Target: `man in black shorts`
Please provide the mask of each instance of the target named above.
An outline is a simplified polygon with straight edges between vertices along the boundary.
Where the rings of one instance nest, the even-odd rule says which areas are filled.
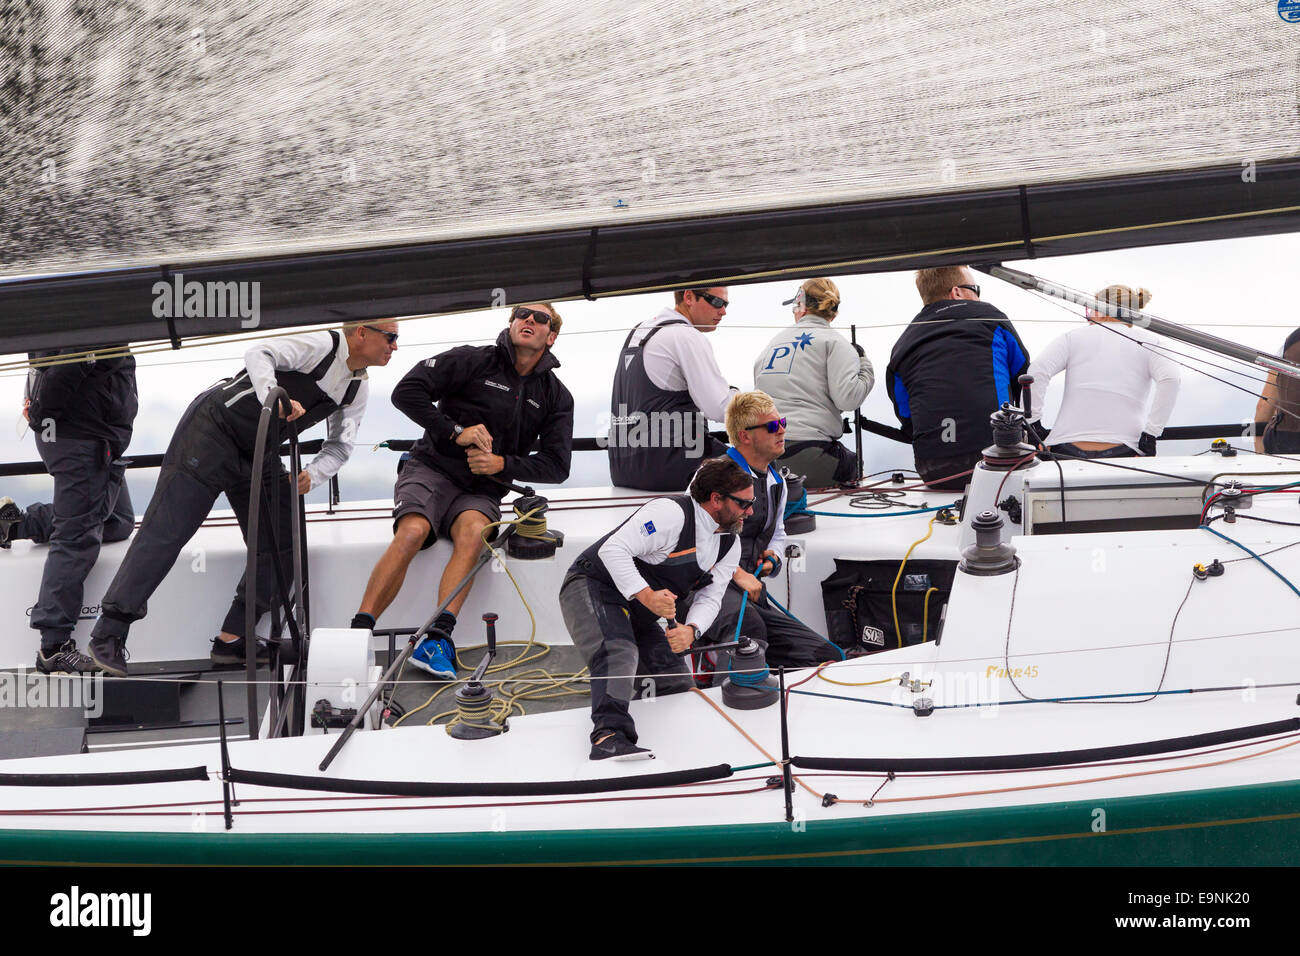
[[[392,391],[393,405],[425,429],[401,471],[394,492],[394,538],[372,572],[352,627],[371,629],[400,591],[408,566],[418,552],[449,535],[453,550],[439,581],[439,605],[471,569],[480,551],[484,529],[499,519],[505,481],[560,483],[568,477],[571,456],[574,406],[572,396],[553,371],[560,364],[551,351],[563,321],[549,302],[513,307],[508,324],[493,346],[460,346],[417,364]],[[458,613],[471,590],[467,585],[450,603],[411,657],[412,664],[438,677],[455,678],[456,656],[451,637]]]

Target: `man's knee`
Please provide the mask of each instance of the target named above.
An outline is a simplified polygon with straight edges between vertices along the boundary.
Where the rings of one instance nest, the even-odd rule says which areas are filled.
[[[459,551],[469,550],[477,551],[482,543],[484,530],[492,523],[488,517],[480,512],[474,511],[464,511],[456,517],[452,524],[451,533],[454,550]]]
[[[393,543],[401,551],[412,556],[422,549],[428,539],[432,529],[428,520],[421,515],[412,513],[403,516],[399,519],[395,529]]]

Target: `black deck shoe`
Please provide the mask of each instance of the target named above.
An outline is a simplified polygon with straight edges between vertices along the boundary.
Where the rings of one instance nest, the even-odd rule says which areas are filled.
[[[240,638],[232,642],[224,642],[218,637],[213,639],[210,657],[212,663],[219,666],[244,665],[246,652],[245,645],[245,639]],[[256,664],[265,666],[269,661],[269,648],[267,640],[258,638],[256,646]]]
[[[69,639],[47,655],[43,650],[38,650],[35,666],[38,671],[47,674],[59,673],[76,674],[92,673],[98,670],[94,661],[78,649],[74,639]]]
[[[25,517],[24,513],[10,496],[0,497],[0,548],[9,549],[11,545],[13,527]]]
[[[654,753],[649,749],[635,746],[622,732],[603,732],[597,735],[598,743],[593,743],[590,754],[590,760],[610,759],[624,761],[650,759],[655,759]]]
[[[97,669],[112,676],[123,677],[127,676],[127,660],[129,656],[125,646],[127,638],[110,636],[101,638],[92,638],[89,644],[89,655]]]

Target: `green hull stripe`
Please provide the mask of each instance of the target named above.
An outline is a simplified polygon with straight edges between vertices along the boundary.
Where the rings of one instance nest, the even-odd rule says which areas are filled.
[[[704,864],[1109,865],[1195,865],[1292,864],[1300,853],[1300,781],[1170,794],[810,822],[627,829],[452,833],[360,833],[244,834],[234,831],[160,833],[47,830],[0,830],[0,864],[97,865],[295,865],[659,865]],[[773,793],[773,813],[780,813],[780,792]],[[501,820],[508,826],[509,807]]]

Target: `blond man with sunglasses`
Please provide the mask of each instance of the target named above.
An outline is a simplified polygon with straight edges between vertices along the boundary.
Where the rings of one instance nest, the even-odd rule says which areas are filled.
[[[728,405],[725,422],[732,445],[725,453],[753,481],[753,503],[745,512],[741,529],[739,563],[721,599],[720,610],[701,640],[708,644],[733,640],[744,603],[740,632],[766,645],[768,663],[773,666],[804,667],[842,658],[832,643],[778,609],[768,598],[766,582],[780,567],[785,542],[784,513],[788,497],[784,476],[773,465],[784,454],[787,419],[780,414],[770,396],[757,390],[737,394]],[[723,653],[707,655],[699,682],[705,686],[721,680],[728,667],[729,657]]]

